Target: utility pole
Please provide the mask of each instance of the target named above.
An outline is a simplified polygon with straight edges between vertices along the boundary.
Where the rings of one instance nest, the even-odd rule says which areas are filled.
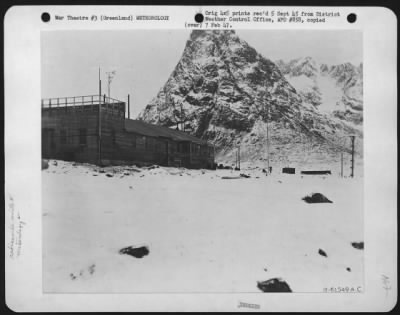
[[[110,87],[112,80],[114,77],[116,73],[116,71],[112,71],[110,72],[106,72],[108,80],[108,96],[110,99]]]
[[[238,148],[238,167],[240,171],[240,145]]]
[[[350,135],[351,141],[351,175],[350,175],[353,179],[354,175],[354,151],[355,137],[353,134],[351,137]]]
[[[130,96],[128,93],[128,119],[130,119]]]
[[[343,152],[341,152],[341,176],[343,179]]]
[[[180,106],[181,114],[181,130],[185,131],[185,128],[183,116],[183,107],[181,102]]]
[[[269,123],[268,125],[269,119],[269,104],[267,103],[266,102],[267,106],[267,117],[266,121],[267,133],[267,174],[271,173],[270,172],[270,165],[269,148]]]
[[[101,83],[100,66],[99,69],[99,79],[98,77],[99,85],[99,100],[98,117],[98,162],[100,166],[101,164]]]
[[[236,170],[238,166],[238,154],[237,153],[239,152],[235,151],[235,168],[234,169]]]

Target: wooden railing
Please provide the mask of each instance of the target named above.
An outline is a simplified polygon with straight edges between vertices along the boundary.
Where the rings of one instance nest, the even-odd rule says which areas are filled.
[[[102,104],[110,104],[125,103],[116,99],[105,96],[93,95],[87,95],[85,96],[62,97],[54,98],[44,98],[41,102],[42,108],[64,107],[73,106],[95,105]]]

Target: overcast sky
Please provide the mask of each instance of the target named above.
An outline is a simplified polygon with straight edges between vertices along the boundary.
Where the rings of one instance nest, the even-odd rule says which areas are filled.
[[[188,30],[143,30],[139,31],[50,31],[42,32],[42,98],[87,95],[98,94],[98,70],[100,65],[101,71],[103,93],[107,93],[106,71],[116,70],[116,74],[111,84],[111,97],[123,100],[127,100],[127,95],[131,94],[131,117],[135,117],[157,93],[167,80],[180,58],[190,34]],[[246,41],[265,57],[274,61],[278,59],[288,60],[300,57],[311,56],[317,61],[332,65],[346,62],[350,62],[357,65],[362,61],[362,33],[358,31],[296,31],[280,30],[260,31],[238,30],[237,34]]]

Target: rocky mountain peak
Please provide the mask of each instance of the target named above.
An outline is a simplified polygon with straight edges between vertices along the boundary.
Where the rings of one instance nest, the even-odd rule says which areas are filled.
[[[154,98],[139,115],[139,119],[149,122],[183,130],[215,144],[217,155],[220,159],[230,160],[234,156],[233,152],[238,145],[246,147],[244,158],[250,160],[265,158],[265,128],[268,121],[276,140],[283,146],[276,156],[287,156],[294,139],[300,137],[305,141],[311,140],[326,146],[323,140],[333,136],[331,129],[341,128],[343,130],[349,127],[339,126],[338,122],[332,121],[318,113],[315,109],[304,106],[304,100],[287,78],[288,72],[313,78],[319,71],[319,66],[311,57],[299,58],[288,63],[282,61],[275,63],[259,54],[255,49],[239,38],[234,31],[216,30],[211,31],[193,30],[186,44],[181,58],[165,84]],[[330,126],[327,130],[323,124]]]

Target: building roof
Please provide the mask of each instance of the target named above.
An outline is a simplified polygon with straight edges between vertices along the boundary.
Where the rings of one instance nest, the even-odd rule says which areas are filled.
[[[158,137],[162,137],[170,139],[176,141],[189,141],[194,143],[201,144],[205,145],[207,142],[182,131],[181,131],[158,125],[150,124],[143,121],[137,120],[125,119],[125,129],[129,132],[133,132],[145,136]]]

